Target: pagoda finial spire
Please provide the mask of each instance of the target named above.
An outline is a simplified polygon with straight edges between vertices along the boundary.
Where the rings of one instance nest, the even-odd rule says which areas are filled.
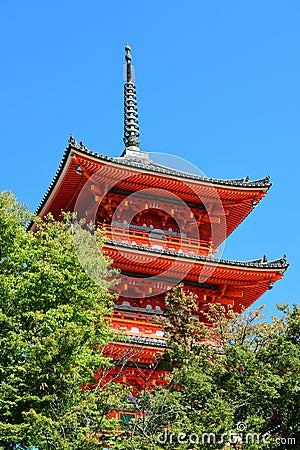
[[[124,136],[123,140],[125,145],[125,148],[131,150],[140,151],[139,147],[140,141],[140,137],[138,116],[138,112],[136,94],[136,88],[134,82],[134,69],[131,63],[132,57],[130,52],[131,48],[128,44],[124,47],[126,52],[125,57],[126,62],[125,69],[124,99]]]

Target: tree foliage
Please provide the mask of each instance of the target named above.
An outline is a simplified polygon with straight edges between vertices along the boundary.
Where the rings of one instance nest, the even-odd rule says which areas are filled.
[[[145,412],[144,417],[138,419],[130,424],[130,433],[126,439],[119,437],[112,448],[156,449],[226,449],[230,444],[240,448],[252,450],[265,449],[277,449],[296,448],[300,441],[300,309],[296,304],[291,308],[285,305],[280,307],[280,317],[273,317],[271,322],[265,321],[261,308],[241,314],[234,313],[232,309],[215,303],[205,315],[211,326],[206,328],[205,334],[193,317],[195,309],[195,298],[189,294],[185,294],[182,286],[177,286],[167,297],[168,320],[165,320],[165,327],[170,345],[168,360],[175,367],[168,385],[165,389],[159,388],[145,397],[144,393],[137,399],[135,410]]]
[[[0,407],[0,448],[8,449],[20,444],[24,449],[34,445],[40,449],[83,449],[102,448],[98,438],[100,431],[113,426],[106,414],[119,404],[122,398],[117,386],[107,386],[105,392],[95,383],[94,372],[109,363],[102,355],[99,347],[113,338],[103,316],[109,314],[112,298],[108,291],[109,283],[106,279],[110,275],[109,262],[102,254],[101,249],[103,241],[100,236],[96,237],[98,244],[98,261],[102,262],[97,268],[102,281],[96,285],[80,266],[73,244],[74,227],[69,216],[57,223],[50,214],[43,222],[34,218],[23,205],[17,202],[11,193],[3,192],[0,196]],[[78,226],[76,232],[82,243],[88,243],[92,235]],[[35,221],[35,231],[26,231],[26,225],[30,219]],[[90,383],[94,383],[94,389],[85,389]]]
[[[95,379],[95,371],[108,365],[107,359],[102,356],[101,347],[114,338],[103,316],[109,314],[112,298],[109,292],[110,263],[102,254],[103,237],[98,233],[92,235],[71,221],[69,216],[59,223],[49,215],[43,222],[32,217],[25,207],[19,204],[11,193],[1,193],[0,199],[0,449],[14,449],[18,443],[25,449],[101,449],[105,446],[118,450],[225,449],[228,442],[242,441],[235,447],[252,450],[298,448],[300,436],[300,307],[279,306],[279,315],[266,322],[261,309],[238,314],[231,309],[214,303],[205,314],[208,326],[204,327],[194,316],[197,306],[197,297],[185,292],[182,285],[177,286],[167,295],[165,312],[167,316],[159,320],[169,341],[169,348],[160,364],[172,371],[167,386],[141,392],[137,397],[128,397],[128,391],[112,383],[103,384]],[[115,429],[116,423],[107,416],[115,408],[138,413],[138,418],[123,425],[124,432],[120,434],[108,432]],[[29,220],[35,220],[35,232],[25,230]]]

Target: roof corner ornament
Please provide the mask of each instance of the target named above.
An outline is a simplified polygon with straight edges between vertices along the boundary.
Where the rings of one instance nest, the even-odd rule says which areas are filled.
[[[267,263],[268,261],[267,256],[265,255],[263,255],[261,259],[261,263]]]
[[[125,50],[126,51],[125,58],[126,62],[125,67],[124,102],[124,137],[123,139],[126,149],[136,151],[140,151],[139,147],[140,141],[139,123],[138,116],[138,111],[136,95],[136,88],[134,82],[134,69],[131,63],[132,58],[131,53],[131,47],[128,45],[126,45]]]
[[[75,146],[77,142],[76,141],[72,134],[70,133],[68,141],[68,145],[71,146]]]
[[[79,150],[83,150],[87,151],[88,150],[86,146],[81,142],[83,141],[78,142],[73,136],[71,133],[68,140],[68,147],[66,148],[71,148]]]
[[[73,136],[71,133],[68,140],[68,144],[67,149],[75,149],[80,150],[81,148],[80,144],[77,141]]]

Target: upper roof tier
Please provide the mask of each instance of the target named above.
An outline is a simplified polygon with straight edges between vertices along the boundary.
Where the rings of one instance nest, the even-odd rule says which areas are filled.
[[[159,199],[160,208],[181,222],[180,233],[185,236],[187,229],[192,236],[191,227],[192,223],[208,254],[213,254],[225,239],[245,218],[266,194],[271,184],[269,176],[258,180],[250,180],[248,176],[240,179],[223,180],[185,172],[161,165],[151,160],[148,153],[140,150],[140,136],[137,99],[134,81],[134,69],[132,64],[131,47],[127,44],[125,48],[124,119],[124,140],[125,148],[120,157],[109,157],[93,152],[70,136],[68,147],[57,172],[47,192],[38,208],[37,213],[42,216],[51,211],[57,219],[63,211],[75,211],[75,205],[86,185],[87,180],[97,185],[89,187],[94,191],[86,194],[86,204],[95,203],[95,195],[99,204],[100,192],[114,190],[114,206],[111,198],[102,199],[111,210],[116,207],[116,196],[122,193],[139,195],[139,206],[143,208],[142,195]],[[102,217],[103,221],[110,223],[111,217]],[[86,212],[86,216],[90,215],[95,205]],[[183,201],[186,207],[184,217],[182,210]],[[175,209],[169,207],[171,203],[177,205]]]
[[[127,148],[121,157],[109,157],[93,152],[70,136],[67,148],[56,174],[36,212],[42,217],[51,211],[55,218],[59,218],[62,210],[67,211],[74,211],[76,202],[81,192],[85,187],[87,182],[98,184],[100,190],[105,183],[107,193],[111,189],[117,189],[128,194],[137,192],[141,196],[147,191],[176,203],[177,199],[187,204],[195,216],[202,236],[206,236],[214,251],[224,240],[246,217],[266,194],[271,184],[269,177],[258,180],[251,180],[247,177],[233,180],[221,180],[182,172],[157,164],[150,159],[147,153]]]
[[[249,176],[236,179],[221,179],[203,176],[177,170],[166,166],[160,165],[151,160],[148,153],[140,150],[131,150],[125,149],[121,156],[122,157],[111,157],[96,153],[90,150],[81,142],[78,143],[74,137],[70,134],[67,150],[70,148],[82,151],[86,154],[95,157],[100,160],[113,162],[118,164],[151,172],[158,173],[162,175],[167,175],[181,179],[200,181],[207,184],[220,185],[247,188],[257,188],[262,189],[265,193],[272,185],[269,174],[263,178],[256,180],[250,180]]]

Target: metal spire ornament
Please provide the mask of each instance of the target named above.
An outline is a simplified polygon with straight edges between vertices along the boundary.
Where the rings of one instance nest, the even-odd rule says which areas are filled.
[[[136,94],[136,88],[134,82],[134,69],[131,63],[132,57],[130,52],[132,48],[128,45],[126,45],[125,50],[126,51],[125,58],[126,61],[125,68],[124,101],[124,136],[123,140],[125,145],[125,148],[129,150],[140,151],[139,147],[140,141],[140,137],[138,116],[138,112]]]

